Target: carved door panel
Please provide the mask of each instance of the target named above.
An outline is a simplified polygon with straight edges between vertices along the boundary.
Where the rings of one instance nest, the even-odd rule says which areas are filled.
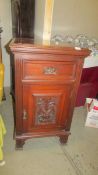
[[[30,131],[38,129],[43,130],[41,131],[53,128],[65,128],[66,123],[68,115],[68,111],[71,95],[70,97],[72,87],[68,85],[56,86],[49,86],[43,85],[45,86],[31,85],[24,85],[23,88],[23,117],[24,131]]]

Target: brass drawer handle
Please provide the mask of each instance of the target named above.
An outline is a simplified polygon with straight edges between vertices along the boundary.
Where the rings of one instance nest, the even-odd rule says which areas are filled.
[[[45,67],[44,70],[44,74],[51,75],[51,74],[55,75],[57,72],[56,68],[54,67]]]
[[[28,115],[26,111],[27,110],[23,110],[23,120],[27,120],[28,119]]]

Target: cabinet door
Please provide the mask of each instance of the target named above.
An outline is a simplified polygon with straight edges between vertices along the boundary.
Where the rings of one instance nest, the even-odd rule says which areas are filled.
[[[68,116],[68,114],[71,98],[72,86],[70,85],[54,85],[56,86],[50,85],[49,86],[43,85],[44,86],[38,85],[32,85],[28,84],[30,85],[23,85],[23,123],[24,131],[29,132],[35,131],[39,129],[42,131],[48,130],[53,128],[57,129],[58,128],[65,128]]]

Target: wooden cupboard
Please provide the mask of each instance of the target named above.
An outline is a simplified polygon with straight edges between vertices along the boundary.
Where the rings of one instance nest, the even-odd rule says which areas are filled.
[[[15,130],[16,148],[22,148],[25,141],[27,139],[35,137],[54,136],[60,136],[60,143],[66,143],[69,135],[75,103],[76,97],[81,75],[84,59],[85,57],[89,55],[90,51],[86,49],[76,50],[74,47],[49,45],[34,43],[34,40],[28,39],[19,39],[14,39],[10,44],[10,48],[13,55],[11,62],[14,62],[13,67],[14,76],[12,80],[14,84],[13,92],[15,107]]]

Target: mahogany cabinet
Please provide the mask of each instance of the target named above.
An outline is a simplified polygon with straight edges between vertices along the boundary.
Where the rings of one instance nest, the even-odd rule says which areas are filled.
[[[76,50],[72,47],[64,46],[46,45],[35,43],[30,39],[14,39],[10,44],[10,49],[14,56],[13,56],[11,61],[14,62],[13,66],[14,71],[14,75],[13,80],[15,85],[15,89],[13,91],[15,96],[14,100],[15,104],[15,130],[16,148],[22,148],[25,141],[27,139],[35,137],[54,136],[60,136],[60,143],[66,143],[70,132],[70,128],[74,109],[77,92],[81,75],[84,58],[89,55],[90,51],[86,49]]]

